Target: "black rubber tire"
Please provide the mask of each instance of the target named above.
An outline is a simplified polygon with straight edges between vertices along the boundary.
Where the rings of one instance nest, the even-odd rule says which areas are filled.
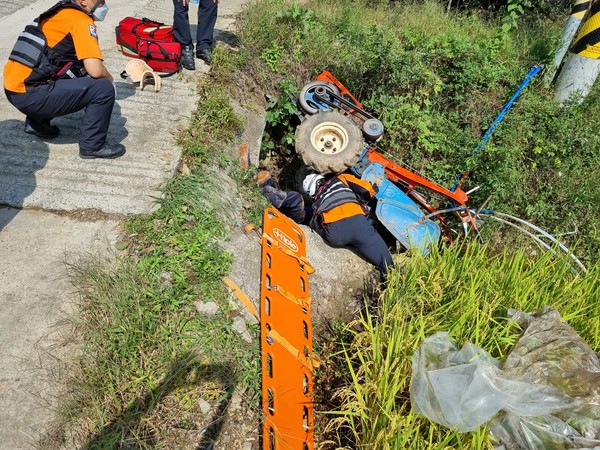
[[[313,170],[320,173],[341,173],[354,165],[364,150],[364,141],[360,127],[349,117],[334,111],[322,111],[314,115],[309,116],[297,127],[295,135],[295,145],[296,151],[305,164]]]

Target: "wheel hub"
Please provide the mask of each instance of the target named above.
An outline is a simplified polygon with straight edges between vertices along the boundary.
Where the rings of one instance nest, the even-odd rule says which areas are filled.
[[[332,122],[326,122],[314,128],[311,134],[311,143],[318,151],[324,154],[333,154],[338,153],[344,150],[348,143],[348,135],[345,129],[337,124]]]
[[[304,86],[300,93],[299,98],[301,109],[308,114],[315,114],[322,110],[328,110],[332,108],[328,103],[335,100],[332,95],[340,96],[340,90],[332,83],[321,81],[315,81]],[[327,101],[323,101],[324,98]]]

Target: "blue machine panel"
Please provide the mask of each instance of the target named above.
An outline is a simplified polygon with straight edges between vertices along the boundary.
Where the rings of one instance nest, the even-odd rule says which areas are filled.
[[[385,172],[383,166],[375,162],[366,167],[362,174],[362,178],[378,186],[376,213],[378,219],[396,238],[406,249],[417,250],[423,254],[427,254],[432,246],[439,241],[441,233],[439,225],[429,219],[424,219],[424,215],[418,206],[397,186],[385,178]]]

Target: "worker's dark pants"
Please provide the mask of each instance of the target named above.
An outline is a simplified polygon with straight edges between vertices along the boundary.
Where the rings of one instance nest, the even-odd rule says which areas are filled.
[[[356,215],[331,223],[325,224],[322,231],[322,236],[327,243],[334,247],[347,247],[354,250],[362,257],[375,266],[382,274],[386,273],[387,269],[393,267],[393,261],[389,250],[383,239],[377,232],[371,219],[363,215]]]
[[[200,0],[198,12],[197,40],[196,51],[211,48],[213,43],[213,35],[218,13],[218,4],[211,0]],[[174,10],[173,26],[176,41],[187,47],[193,44],[190,28],[189,17],[189,6],[183,6],[182,1],[173,0]]]
[[[74,79],[62,79],[42,86],[33,92],[23,93],[16,93],[6,92],[9,102],[25,115],[35,119],[50,119],[85,109],[84,115],[80,125],[79,148],[86,151],[97,151],[105,145],[110,120],[115,100],[115,91],[112,82],[106,78],[95,79],[88,76]]]
[[[301,194],[295,191],[284,191],[280,189],[275,181],[269,178],[262,187],[262,192],[278,210],[293,220],[298,223],[303,223],[306,217],[306,213],[303,198]]]

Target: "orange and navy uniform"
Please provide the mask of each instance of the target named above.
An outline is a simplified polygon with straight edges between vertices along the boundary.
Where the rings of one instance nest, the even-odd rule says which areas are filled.
[[[52,49],[54,55],[58,56],[63,65],[69,62],[75,62],[90,58],[103,59],[99,45],[96,27],[92,18],[81,10],[67,7],[60,9],[56,14],[42,21],[41,29],[46,38],[48,47]],[[4,90],[15,93],[25,93],[31,90],[31,81],[33,69],[27,67],[19,62],[9,60],[4,68]]]
[[[333,247],[344,247],[353,249],[356,253],[375,266],[384,277],[388,270],[394,266],[393,260],[386,243],[376,229],[374,223],[363,208],[366,203],[376,195],[374,187],[370,182],[361,180],[351,174],[340,174],[327,181],[317,192],[315,201],[313,205],[313,216],[310,223],[311,228],[321,235],[326,242]]]
[[[354,193],[359,202],[347,202],[342,204],[322,213],[324,224],[335,222],[356,215],[366,215],[362,205],[366,203],[376,195],[375,190],[370,182],[360,179],[350,174],[342,174],[335,177],[340,181]],[[326,194],[326,186],[325,189],[320,195]]]

